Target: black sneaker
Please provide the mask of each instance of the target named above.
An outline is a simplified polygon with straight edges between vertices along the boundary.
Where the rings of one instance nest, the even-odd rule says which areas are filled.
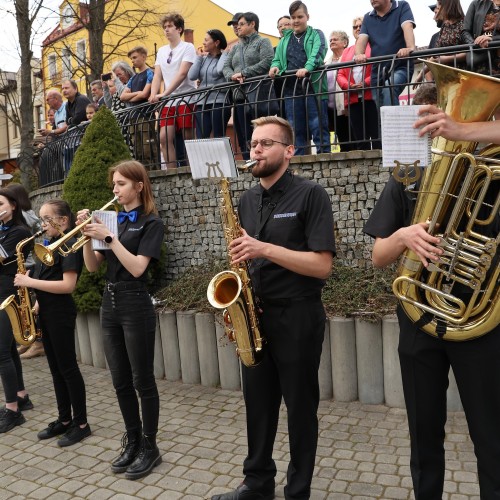
[[[66,432],[57,442],[58,446],[63,447],[70,446],[79,442],[91,434],[90,426],[87,424],[84,428],[80,428],[79,424],[72,424]]]
[[[69,430],[70,424],[66,425],[57,420],[48,425],[48,427],[44,429],[37,434],[38,439],[43,440],[55,437],[59,435],[63,434]]]
[[[22,412],[25,411],[30,410],[34,408],[34,406],[31,400],[30,399],[28,394],[27,394],[23,397],[19,397],[19,395],[17,399],[18,405],[18,410]]]
[[[5,408],[0,414],[0,433],[4,433],[9,431],[15,427],[22,424],[26,421],[24,415],[19,411],[15,411]]]

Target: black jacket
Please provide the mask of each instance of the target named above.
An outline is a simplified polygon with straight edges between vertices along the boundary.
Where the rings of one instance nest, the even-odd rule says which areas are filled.
[[[465,44],[473,44],[475,39],[482,34],[483,27],[486,15],[491,6],[492,2],[491,0],[474,0],[469,7],[464,20],[463,30],[461,36],[462,42]],[[500,40],[500,36],[498,33],[498,22],[497,27],[494,32],[493,36],[493,40]]]

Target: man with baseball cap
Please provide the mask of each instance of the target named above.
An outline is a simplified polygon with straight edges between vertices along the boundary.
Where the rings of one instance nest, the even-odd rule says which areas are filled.
[[[233,26],[233,29],[236,36],[238,36],[238,21],[243,14],[244,13],[238,12],[233,17],[227,24],[229,26]]]

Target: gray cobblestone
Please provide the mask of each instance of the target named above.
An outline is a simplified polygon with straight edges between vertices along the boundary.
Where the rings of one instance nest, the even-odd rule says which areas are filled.
[[[163,381],[157,381],[162,401],[158,442],[164,461],[148,476],[137,481],[128,481],[121,475],[110,474],[109,463],[119,454],[123,425],[108,372],[83,365],[82,370],[89,393],[88,403],[89,421],[94,434],[83,442],[67,449],[58,448],[54,439],[41,443],[36,439],[36,433],[52,420],[56,405],[49,371],[44,357],[25,362],[25,379],[36,408],[26,413],[27,423],[0,437],[0,453],[3,473],[0,477],[0,500],[19,500],[25,498],[58,500],[73,499],[101,500],[137,498],[161,500],[203,500],[214,494],[232,490],[241,482],[243,461],[246,455],[245,414],[241,393]],[[320,439],[312,487],[311,500],[413,499],[409,466],[409,446],[407,425],[404,410],[353,403],[322,401],[319,408]],[[449,415],[446,435],[454,438],[446,442],[447,463],[443,500],[475,500],[479,498],[475,459],[463,412]],[[289,448],[286,430],[286,413],[282,408],[274,456],[278,472],[276,498],[284,499],[283,489],[289,458]],[[29,468],[29,480],[23,467]]]

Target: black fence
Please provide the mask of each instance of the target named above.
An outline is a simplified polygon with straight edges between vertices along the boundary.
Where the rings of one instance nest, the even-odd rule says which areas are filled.
[[[114,114],[132,156],[152,170],[188,165],[184,144],[185,139],[230,136],[237,158],[249,159],[248,142],[251,136],[251,120],[260,116],[277,115],[284,117],[292,124],[295,132],[296,154],[320,153],[358,149],[380,149],[378,104],[410,104],[421,82],[415,82],[413,66],[421,59],[451,56],[450,65],[493,75],[497,72],[497,48],[500,42],[490,43],[490,49],[479,49],[466,45],[413,52],[410,58],[380,57],[372,58],[362,65],[352,62],[327,65],[302,79],[297,79],[292,71],[272,80],[268,76],[249,79],[242,85],[227,83],[165,98],[156,103],[129,107]],[[64,134],[45,144],[39,155],[39,187],[62,182],[68,173],[75,153],[89,123],[85,123],[70,129]]]

